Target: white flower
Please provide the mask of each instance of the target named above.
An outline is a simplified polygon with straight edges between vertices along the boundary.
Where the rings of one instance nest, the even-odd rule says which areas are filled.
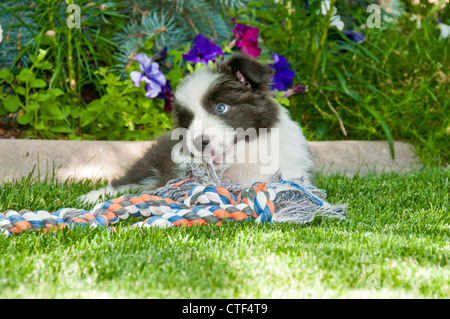
[[[343,31],[344,27],[345,27],[344,23],[340,20],[340,16],[338,15],[334,16],[332,16],[330,26],[336,26],[337,29],[341,31]]]
[[[3,38],[3,31],[0,23],[0,44],[2,42]]]
[[[336,7],[333,7],[333,11],[331,19],[330,26],[335,26],[338,30],[342,31],[343,30],[345,25],[344,24],[341,20],[339,14],[338,16]],[[322,0],[321,5],[321,14],[325,16],[326,16],[328,11],[330,10],[330,6],[331,6],[330,0]]]
[[[327,15],[327,13],[330,8],[330,0],[323,0],[321,3],[321,12],[323,16]]]
[[[55,37],[56,33],[54,30],[49,30],[45,32],[46,35],[50,37]]]
[[[442,23],[440,23],[436,26],[440,29],[441,34],[440,35],[440,39],[446,39],[450,34],[450,26]]]
[[[422,28],[421,27],[421,23],[422,17],[420,15],[412,14],[411,15],[409,19],[411,21],[416,21],[417,30],[418,29]]]

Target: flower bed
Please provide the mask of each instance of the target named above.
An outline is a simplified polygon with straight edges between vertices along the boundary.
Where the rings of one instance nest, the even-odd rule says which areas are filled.
[[[392,146],[393,140],[405,140],[416,144],[420,157],[425,164],[447,163],[449,144],[448,93],[445,88],[449,82],[448,36],[449,12],[445,9],[446,1],[393,1],[372,6],[374,1],[282,1],[276,2],[232,0],[225,3],[219,1],[163,2],[158,6],[142,0],[112,1],[97,3],[90,1],[64,1],[48,6],[44,0],[31,1],[10,1],[0,5],[1,44],[0,49],[0,115],[1,135],[28,138],[73,139],[149,140],[172,126],[170,97],[183,76],[209,64],[219,63],[229,55],[239,52],[262,60],[274,69],[273,84],[274,98],[289,109],[292,116],[302,127],[309,140],[362,139],[386,139]]]

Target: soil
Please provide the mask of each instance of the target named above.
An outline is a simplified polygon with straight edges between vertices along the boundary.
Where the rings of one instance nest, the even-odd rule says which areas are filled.
[[[24,134],[24,133],[21,129],[19,124],[15,121],[7,120],[9,119],[0,118],[0,139],[21,139]]]

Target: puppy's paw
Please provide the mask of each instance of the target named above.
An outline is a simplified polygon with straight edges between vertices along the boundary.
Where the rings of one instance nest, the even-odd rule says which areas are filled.
[[[106,201],[106,196],[109,195],[114,196],[118,194],[118,191],[114,188],[112,186],[108,185],[107,187],[96,190],[94,190],[86,194],[79,197],[79,200],[84,203],[90,204],[94,204]]]

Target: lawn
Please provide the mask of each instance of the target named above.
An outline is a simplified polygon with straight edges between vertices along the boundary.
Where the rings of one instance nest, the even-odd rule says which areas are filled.
[[[304,297],[331,298],[450,298],[450,221],[449,208],[450,172],[441,168],[429,168],[404,174],[388,173],[351,177],[317,174],[317,183],[320,188],[327,189],[330,203],[347,202],[349,215],[347,220],[317,219],[308,225],[280,224],[229,223],[223,226],[202,226],[186,228],[127,230],[127,226],[137,220],[127,220],[118,225],[116,233],[101,229],[61,231],[48,235],[37,232],[8,237],[0,237],[0,298],[90,298],[103,297],[126,298],[300,298]],[[48,177],[43,183],[24,178],[14,184],[4,183],[0,188],[0,212],[9,209],[44,209],[52,211],[62,207],[81,207],[76,197],[99,185],[89,181],[59,183]]]

